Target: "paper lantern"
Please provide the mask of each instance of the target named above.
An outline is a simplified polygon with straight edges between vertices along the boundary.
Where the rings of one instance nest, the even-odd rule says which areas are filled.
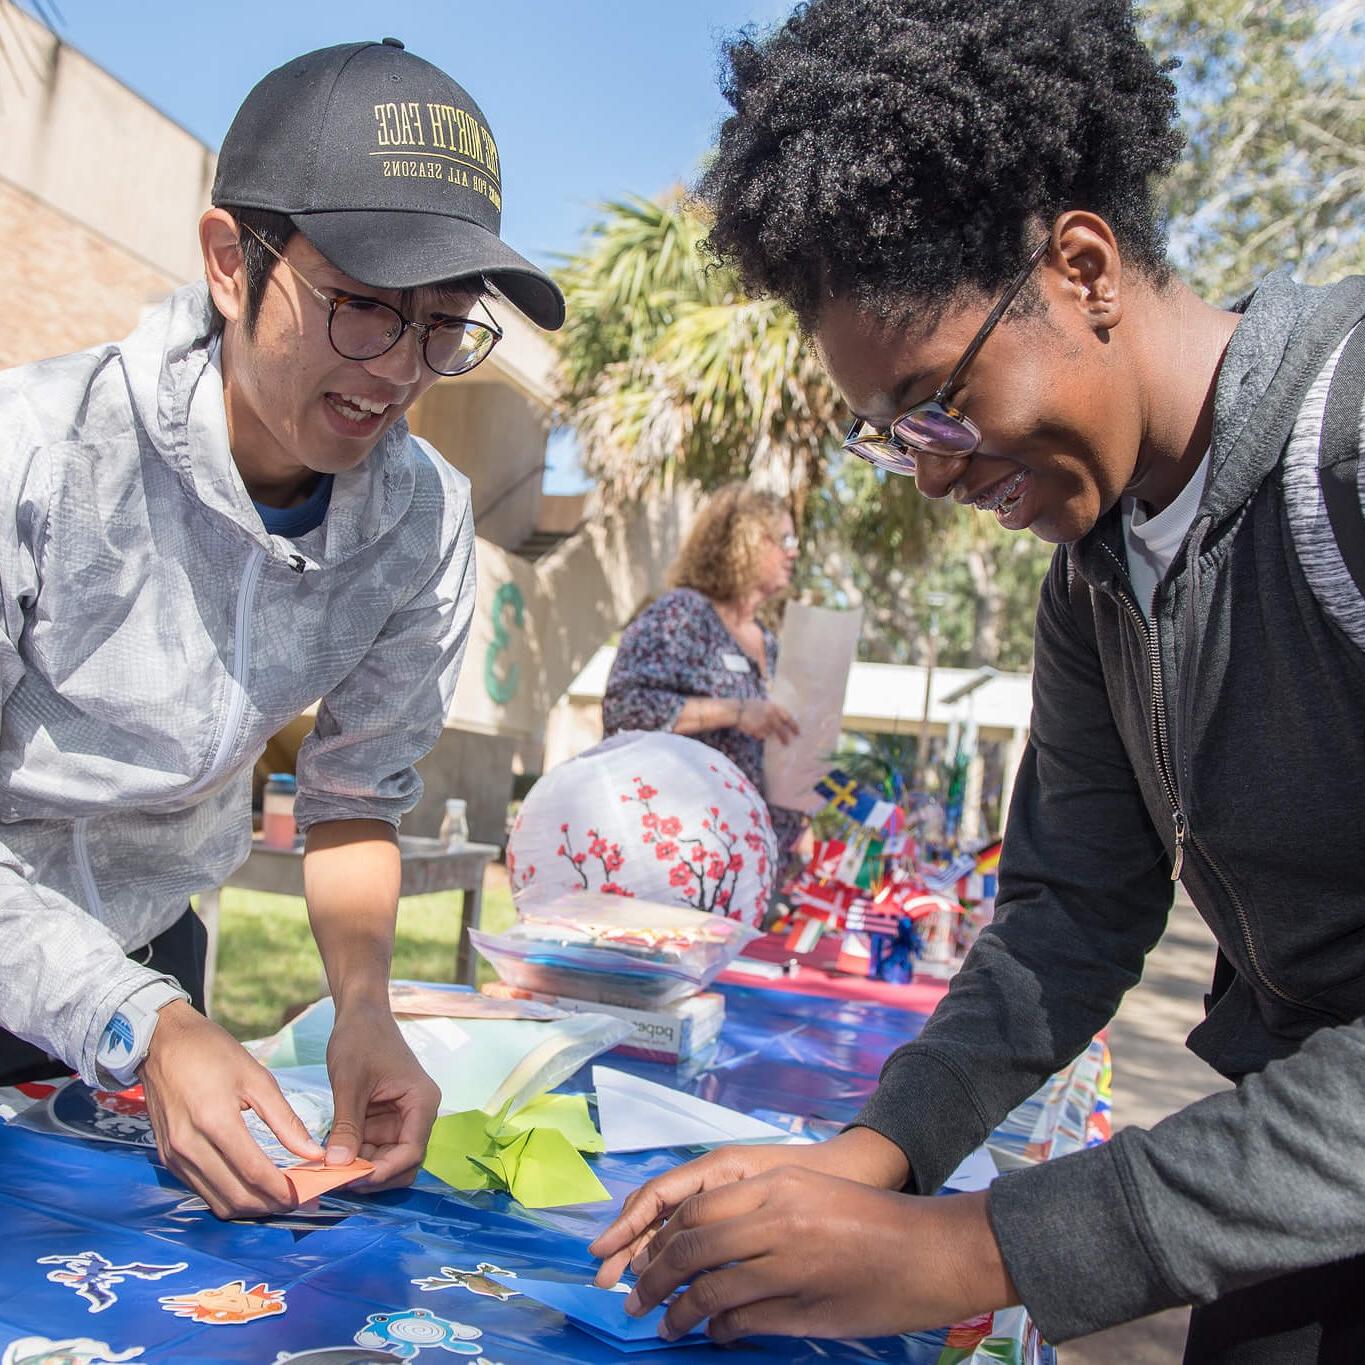
[[[759,924],[767,911],[777,865],[776,842],[767,808],[757,789],[728,758],[701,742],[665,732],[632,731],[618,734],[549,772],[535,784],[522,806],[508,841],[507,861],[513,892],[520,904],[531,904],[574,890],[589,889],[693,908]]]

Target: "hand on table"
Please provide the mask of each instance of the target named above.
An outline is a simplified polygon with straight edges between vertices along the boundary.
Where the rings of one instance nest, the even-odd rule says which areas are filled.
[[[799,726],[790,712],[776,703],[761,699],[744,699],[740,705],[736,725],[743,733],[760,740],[775,738],[785,745],[799,733]]]
[[[150,1047],[139,1073],[161,1161],[202,1198],[219,1218],[248,1217],[282,1211],[294,1207],[293,1191],[283,1173],[270,1161],[247,1130],[241,1114],[250,1108],[288,1149],[304,1160],[322,1158],[323,1151],[287,1102],[273,1076],[241,1047],[227,1032],[180,1000],[162,1007]]]
[[[667,1338],[681,1337],[709,1318],[708,1334],[719,1343],[761,1334],[822,1337],[870,1337],[939,1327],[1018,1301],[987,1220],[985,1193],[927,1198],[897,1194],[807,1168],[777,1166],[761,1174],[697,1194],[686,1200],[656,1237],[650,1259],[625,1305],[628,1312],[646,1313],[687,1284],[668,1309],[660,1332]]]
[[[637,1274],[648,1265],[659,1228],[691,1197],[740,1181],[750,1180],[781,1167],[802,1168],[835,1175],[885,1189],[902,1189],[909,1176],[908,1163],[897,1145],[868,1128],[852,1128],[825,1142],[803,1145],[758,1145],[721,1148],[648,1181],[629,1196],[616,1220],[592,1243],[589,1252],[603,1261],[595,1281],[604,1288],[616,1284],[628,1264]]]
[[[333,1089],[334,1119],[325,1157],[329,1165],[344,1165],[358,1155],[374,1163],[374,1172],[353,1188],[373,1190],[410,1184],[421,1164],[439,1104],[440,1090],[423,1070],[400,1033],[385,998],[379,1003],[339,1007],[327,1051],[327,1063]]]

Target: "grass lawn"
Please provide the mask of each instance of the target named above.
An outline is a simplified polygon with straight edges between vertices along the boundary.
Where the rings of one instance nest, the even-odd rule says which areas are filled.
[[[241,1040],[269,1035],[279,1027],[286,1009],[315,1000],[325,991],[322,964],[310,932],[303,898],[227,888],[222,892],[218,960],[213,1006],[214,1019]],[[458,891],[406,898],[400,901],[393,968],[393,977],[451,982],[460,920]],[[484,884],[483,926],[496,932],[512,922],[515,911],[500,867]],[[482,973],[492,974],[482,963]]]

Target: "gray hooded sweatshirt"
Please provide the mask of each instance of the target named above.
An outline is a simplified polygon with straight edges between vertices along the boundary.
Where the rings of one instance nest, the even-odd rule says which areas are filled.
[[[894,1053],[859,1121],[897,1142],[910,1160],[914,1190],[932,1194],[960,1158],[1110,1020],[1166,924],[1175,869],[1220,943],[1222,965],[1190,1047],[1240,1086],[1190,1106],[1148,1131],[1127,1127],[1107,1144],[1001,1178],[992,1188],[988,1211],[1009,1272],[1045,1336],[1055,1343],[1179,1303],[1202,1303],[1272,1276],[1365,1253],[1365,1172],[1361,1135],[1365,1072],[1365,597],[1342,557],[1323,493],[1334,478],[1347,495],[1357,534],[1365,501],[1359,388],[1346,387],[1343,458],[1324,469],[1324,407],[1346,347],[1365,344],[1365,279],[1318,291],[1270,277],[1250,300],[1219,371],[1208,482],[1188,536],[1157,591],[1150,627],[1132,598],[1117,507],[1082,541],[1059,550],[1039,603],[1031,739],[1019,772],[1002,851],[997,915],[918,1039]]]
[[[397,824],[422,791],[413,764],[436,742],[450,703],[474,603],[474,536],[467,480],[400,422],[359,467],[337,476],[324,524],[294,542],[265,532],[229,451],[221,377],[211,358],[208,292],[199,284],[179,290],[124,341],[0,373],[0,512],[6,524],[0,539],[0,1026],[67,1061],[93,1084],[99,1035],[124,1000],[162,978],[126,957],[181,917],[191,894],[219,885],[250,851],[250,771],[271,735],[319,700],[316,725],[298,755],[298,824],[365,817]]]

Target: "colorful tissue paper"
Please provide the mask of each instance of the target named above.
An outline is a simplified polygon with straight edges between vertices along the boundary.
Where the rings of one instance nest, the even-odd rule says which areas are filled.
[[[579,1152],[599,1153],[605,1150],[603,1138],[590,1117],[586,1096],[579,1094],[545,1094],[504,1118],[502,1132],[523,1132],[535,1128],[552,1128],[560,1131]]]
[[[602,1138],[591,1125],[583,1096],[545,1096],[546,1103],[533,1102],[529,1121],[522,1110],[510,1120],[506,1111],[492,1116],[478,1109],[437,1118],[423,1164],[427,1170],[456,1189],[467,1191],[490,1190],[507,1192],[526,1208],[544,1208],[603,1201],[611,1197],[576,1148],[575,1141],[593,1144],[586,1149],[603,1151]]]

